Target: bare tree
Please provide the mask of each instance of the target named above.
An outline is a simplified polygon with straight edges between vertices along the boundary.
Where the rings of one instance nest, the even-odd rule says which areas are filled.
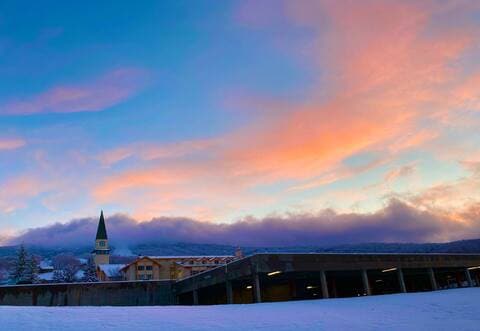
[[[60,254],[53,257],[52,261],[54,269],[59,270],[61,270],[67,268],[67,267],[79,269],[81,265],[80,261],[74,255],[70,254]]]

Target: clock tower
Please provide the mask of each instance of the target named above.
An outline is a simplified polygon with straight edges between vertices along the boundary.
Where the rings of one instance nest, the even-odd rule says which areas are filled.
[[[91,253],[93,253],[93,259],[96,266],[103,264],[109,264],[110,249],[109,248],[108,239],[103,212],[103,211],[102,209],[98,225],[95,243],[95,250]]]

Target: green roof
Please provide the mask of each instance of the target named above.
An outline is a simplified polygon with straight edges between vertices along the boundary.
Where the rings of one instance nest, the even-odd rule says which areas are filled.
[[[101,213],[97,230],[96,239],[97,240],[103,239],[104,240],[108,239],[106,229],[104,217],[103,212],[103,210],[102,209]]]

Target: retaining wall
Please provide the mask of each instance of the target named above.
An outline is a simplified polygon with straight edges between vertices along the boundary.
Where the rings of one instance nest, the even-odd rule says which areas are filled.
[[[176,303],[172,292],[172,281],[166,280],[161,281],[143,281],[121,282],[79,283],[6,286],[0,287],[0,305],[33,306],[140,306],[163,305],[170,305]]]

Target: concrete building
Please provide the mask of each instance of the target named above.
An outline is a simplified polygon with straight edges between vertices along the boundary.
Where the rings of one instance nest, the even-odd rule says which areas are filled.
[[[222,267],[211,270],[177,281],[174,285],[173,290],[179,304],[213,304],[267,302],[324,298],[361,296],[365,295],[410,292],[426,291],[459,287],[480,286],[480,254],[321,254],[313,253],[311,254],[258,254],[235,261]]]
[[[97,229],[96,237],[95,242],[95,248],[92,253],[92,257],[94,262],[97,267],[103,264],[110,264],[110,252],[107,233],[103,212],[102,210],[101,213]]]

